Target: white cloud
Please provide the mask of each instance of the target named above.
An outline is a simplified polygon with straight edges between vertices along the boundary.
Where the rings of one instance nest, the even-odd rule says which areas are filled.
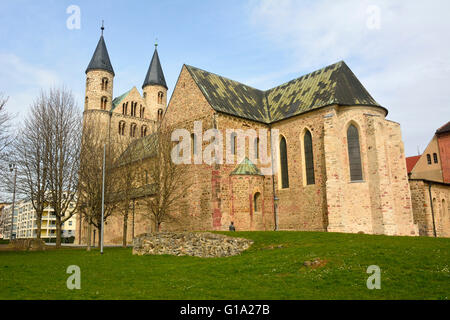
[[[16,55],[7,53],[0,53],[0,92],[9,97],[7,105],[7,110],[13,114],[17,115],[16,122],[24,115],[29,106],[38,95],[40,90],[55,86],[61,83],[59,76],[55,72],[42,67],[33,65],[24,61]]]
[[[344,59],[376,100],[390,110],[389,118],[401,123],[407,156],[415,154],[418,146],[423,151],[436,129],[450,119],[450,43],[448,39],[450,32],[450,20],[447,16],[450,11],[450,1],[369,1],[353,0],[333,1],[329,0],[311,1],[268,0],[250,2],[252,24],[263,32],[264,36],[289,53],[291,61],[289,66],[293,72],[303,70],[313,70]],[[379,9],[379,29],[371,29],[367,27],[369,19],[373,18],[373,11],[368,10],[372,5]]]

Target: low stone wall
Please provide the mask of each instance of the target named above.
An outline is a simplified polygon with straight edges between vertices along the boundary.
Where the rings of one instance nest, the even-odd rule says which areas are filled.
[[[15,239],[11,241],[10,242],[9,246],[15,250],[39,251],[41,251],[45,250],[45,242],[41,239]]]
[[[138,255],[164,255],[187,256],[193,256],[206,258],[215,257],[224,257],[237,255],[247,249],[253,244],[253,240],[225,236],[220,234],[206,233],[182,232],[184,233],[163,232],[161,233],[144,234],[135,238],[133,242],[133,254]]]

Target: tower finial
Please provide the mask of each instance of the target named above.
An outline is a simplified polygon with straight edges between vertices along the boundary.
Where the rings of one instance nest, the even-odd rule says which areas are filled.
[[[102,20],[101,34],[103,37],[103,32],[105,28],[104,27],[104,20]]]
[[[155,41],[155,49],[157,49],[158,43],[158,38],[156,38]]]

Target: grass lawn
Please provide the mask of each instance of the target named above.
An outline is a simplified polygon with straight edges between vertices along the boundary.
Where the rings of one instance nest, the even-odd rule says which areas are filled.
[[[106,248],[103,257],[97,251],[87,252],[81,249],[66,248],[41,252],[0,252],[0,299],[248,299],[448,299],[450,295],[450,239],[442,239],[415,237],[395,237],[347,234],[304,232],[239,232],[231,235],[253,239],[255,243],[250,249],[239,256],[224,258],[205,259],[193,257],[155,256],[133,256],[130,249]],[[68,265],[78,265],[81,269],[81,290],[68,290],[66,285]],[[378,265],[381,269],[381,290],[368,290],[365,283],[370,275],[365,272],[370,265]],[[304,261],[316,259],[327,261],[326,265],[315,268],[303,266]]]

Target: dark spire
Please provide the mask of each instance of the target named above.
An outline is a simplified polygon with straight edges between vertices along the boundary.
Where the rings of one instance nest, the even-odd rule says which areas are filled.
[[[146,87],[148,85],[160,85],[168,89],[166,83],[165,79],[159,58],[157,50],[157,43],[155,43],[155,50],[143,85],[142,88]]]
[[[103,36],[103,32],[104,28],[103,21],[102,23],[102,28],[101,26],[102,33],[95,51],[93,56],[86,70],[86,73],[91,70],[100,69],[100,70],[104,70],[110,72],[114,75],[115,75],[113,68],[111,64],[109,56]]]

